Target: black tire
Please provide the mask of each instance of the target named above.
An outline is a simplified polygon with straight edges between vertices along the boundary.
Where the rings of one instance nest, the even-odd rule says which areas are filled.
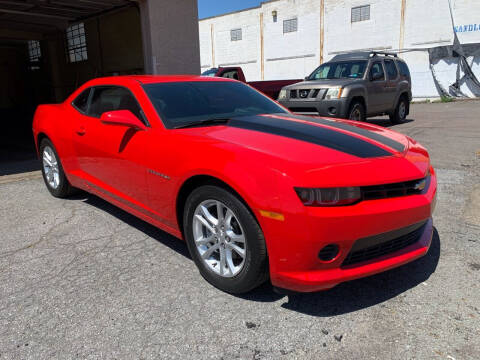
[[[347,115],[347,119],[357,121],[365,121],[366,119],[366,112],[365,107],[361,101],[356,100],[351,103]]]
[[[408,113],[409,106],[409,102],[403,95],[399,100],[397,105],[393,113],[389,115],[390,121],[394,124],[400,124],[404,122]]]
[[[40,159],[42,162],[42,166],[41,166],[43,178],[46,186],[48,190],[54,197],[61,198],[65,198],[73,194],[77,190],[71,186],[66,177],[59,157],[57,152],[53,144],[49,139],[46,138],[41,141],[39,149]],[[58,175],[59,181],[57,187],[52,187],[47,179],[47,176],[45,172],[45,168],[43,165],[43,158],[44,152],[47,147],[51,149],[55,156],[58,165]]]
[[[234,294],[238,294],[245,293],[260,285],[268,279],[268,265],[267,252],[263,233],[255,218],[246,206],[238,197],[222,187],[211,185],[204,185],[194,190],[188,197],[186,201],[183,219],[185,236],[188,248],[191,256],[198,268],[201,275],[211,284],[217,288],[226,292]],[[246,245],[246,251],[243,266],[239,272],[233,277],[224,277],[212,271],[201,257],[194,240],[193,224],[195,211],[199,204],[208,200],[213,200],[221,202],[231,210],[241,225],[244,234]]]

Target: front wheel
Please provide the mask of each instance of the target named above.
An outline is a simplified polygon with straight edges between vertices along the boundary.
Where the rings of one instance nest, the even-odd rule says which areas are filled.
[[[210,185],[205,185],[194,190],[187,199],[184,214],[184,231],[189,251],[201,274],[212,285],[226,292],[239,294],[247,292],[264,282],[268,276],[267,252],[263,234],[255,218],[240,199],[229,191],[221,187]]]
[[[359,121],[365,121],[366,117],[366,113],[364,105],[359,101],[355,101],[349,106],[348,117],[346,117],[350,120]]]
[[[74,188],[71,186],[66,177],[57,152],[51,141],[47,139],[43,139],[41,142],[39,151],[42,163],[42,175],[47,188],[54,197],[64,198],[70,195],[74,192]]]

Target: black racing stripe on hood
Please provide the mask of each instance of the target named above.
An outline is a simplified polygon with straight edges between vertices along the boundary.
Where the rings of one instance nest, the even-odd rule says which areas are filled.
[[[341,122],[318,118],[296,115],[289,115],[289,117],[296,119],[312,122],[333,127],[344,130],[366,137],[370,139],[378,142],[395,150],[399,152],[403,152],[405,150],[405,146],[401,143],[392,139],[382,135],[376,132],[367,130],[347,123]]]
[[[228,122],[228,126],[262,132],[281,136],[299,140],[323,146],[359,157],[364,158],[391,156],[393,154],[380,147],[356,137],[338,131],[304,123],[281,119],[272,117],[258,116],[246,116],[242,117],[233,118]]]

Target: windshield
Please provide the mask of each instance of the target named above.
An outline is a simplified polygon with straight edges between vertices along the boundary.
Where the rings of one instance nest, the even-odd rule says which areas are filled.
[[[208,70],[207,70],[202,73],[201,75],[204,76],[214,77],[218,71],[218,69],[217,68],[213,68]]]
[[[153,105],[167,128],[173,128],[183,125],[206,120],[263,114],[282,113],[288,112],[271,100],[250,87],[242,83],[230,81],[194,81],[192,82],[176,82],[147,84],[143,86]]]
[[[308,80],[336,79],[349,78],[363,78],[363,77],[367,63],[368,62],[359,60],[361,61],[332,62],[323,64],[316,69],[307,79]]]

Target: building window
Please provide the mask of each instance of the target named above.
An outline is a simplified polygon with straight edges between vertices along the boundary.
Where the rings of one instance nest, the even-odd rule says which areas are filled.
[[[30,62],[37,62],[39,61],[41,57],[41,53],[40,42],[36,40],[31,40],[29,41],[28,42],[28,46],[29,58]]]
[[[241,28],[239,29],[235,29],[231,30],[231,41],[237,41],[242,40],[242,30]]]
[[[365,6],[353,7],[351,10],[351,22],[358,22],[363,21],[370,20],[370,5],[363,5]]]
[[[296,32],[298,27],[298,23],[297,18],[293,18],[293,19],[284,20],[283,23],[283,33]]]
[[[86,38],[85,31],[83,22],[78,24],[72,25],[67,28],[66,33],[67,47],[66,45],[67,53],[67,61],[71,63],[87,60],[88,58],[87,51]]]

